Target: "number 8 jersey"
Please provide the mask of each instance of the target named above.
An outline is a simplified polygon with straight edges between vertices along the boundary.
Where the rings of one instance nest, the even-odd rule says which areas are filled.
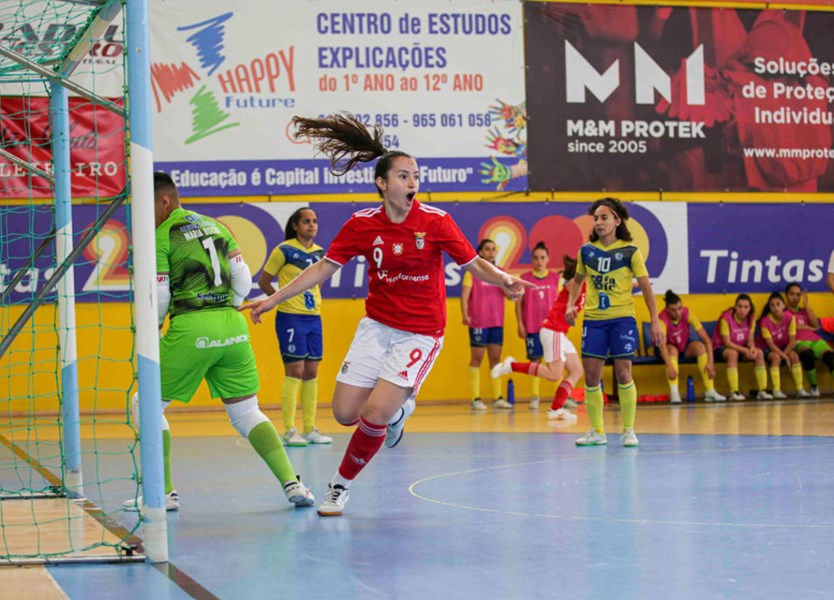
[[[169,275],[172,299],[169,311],[171,317],[197,309],[232,307],[231,273],[229,255],[238,249],[237,243],[225,227],[213,219],[179,207],[172,211],[168,218],[156,229],[156,259],[158,276]]]
[[[632,288],[633,279],[649,275],[642,254],[636,246],[629,242],[618,240],[606,248],[598,241],[584,244],[579,251],[576,272],[587,276],[586,320],[603,320],[635,316]]]
[[[442,336],[446,325],[446,298],[442,251],[447,252],[458,265],[467,265],[478,255],[448,213],[415,200],[405,220],[396,224],[390,221],[382,206],[358,211],[345,223],[329,247],[325,259],[341,266],[357,255],[365,256],[369,264],[369,293],[366,302],[366,312],[368,317],[393,328],[423,335]]]

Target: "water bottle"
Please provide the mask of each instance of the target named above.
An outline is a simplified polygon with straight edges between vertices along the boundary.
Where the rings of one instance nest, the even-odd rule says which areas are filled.
[[[687,402],[694,402],[695,398],[695,394],[694,379],[692,375],[687,378]]]
[[[515,402],[515,389],[513,380],[509,377],[507,384],[507,401],[509,404],[514,406]]]

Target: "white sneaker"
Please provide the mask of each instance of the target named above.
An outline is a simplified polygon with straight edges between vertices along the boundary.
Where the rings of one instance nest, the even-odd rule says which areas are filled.
[[[745,401],[746,397],[738,391],[735,391],[731,393],[730,398],[732,401]]]
[[[711,389],[706,391],[705,396],[705,401],[710,402],[723,402],[727,400],[726,397],[718,393],[715,389]]]
[[[536,397],[534,397],[530,399],[529,404],[529,409],[532,410],[538,410],[539,408],[540,402],[540,398]]]
[[[578,417],[563,407],[557,410],[549,409],[547,413],[547,418],[549,419],[562,420],[576,422]]]
[[[765,390],[760,390],[757,394],[757,400],[770,400],[774,398],[774,396],[769,393]]]
[[[308,441],[297,432],[296,428],[292,427],[286,432],[282,438],[283,443],[285,446],[300,447],[304,447],[308,445]]]
[[[480,398],[476,398],[471,402],[470,409],[475,412],[480,412],[487,411],[488,407],[482,402]]]
[[[415,402],[413,398],[408,398],[403,405],[400,417],[393,423],[389,423],[386,429],[385,446],[389,448],[395,448],[403,437],[405,421],[414,411],[416,407]]]
[[[511,410],[515,407],[503,398],[499,398],[492,403],[492,407],[495,409],[500,409]]]
[[[501,362],[495,365],[491,370],[490,374],[491,378],[496,379],[504,375],[512,373],[511,363],[516,362],[514,358],[510,356],[508,356]]]
[[[577,408],[578,407],[578,403],[574,400],[570,398],[566,399],[563,406],[564,408],[573,410]]]
[[[772,393],[772,398],[777,399],[786,399],[787,395],[783,392],[780,390],[774,390]]]
[[[179,510],[180,506],[179,496],[175,489],[165,496],[165,507],[166,511],[174,511]],[[137,512],[142,510],[142,496],[138,496],[138,498],[127,500],[122,503],[123,510],[130,512]]]
[[[592,429],[585,435],[577,439],[575,443],[578,446],[588,446],[607,445],[607,437],[605,433],[598,433]]]
[[[311,506],[315,503],[315,499],[312,493],[301,481],[300,476],[296,476],[296,480],[291,480],[284,484],[283,488],[289,502],[298,507],[301,506]]]
[[[810,396],[815,398],[819,398],[820,396],[820,390],[818,386],[812,386],[810,390]]]
[[[320,516],[342,516],[344,508],[349,498],[349,493],[347,489],[338,484],[335,485],[329,484],[324,500],[319,506],[317,511]]]
[[[621,437],[624,447],[635,447],[639,446],[639,441],[633,430],[629,428],[625,430]]]
[[[800,398],[810,398],[811,394],[807,391],[801,388],[797,390],[797,397]]]
[[[670,402],[673,404],[680,404],[682,401],[679,390],[675,387],[676,388],[670,388]]]
[[[332,438],[323,434],[316,429],[318,428],[314,428],[311,432],[303,434],[301,437],[309,444],[330,444],[334,441]]]

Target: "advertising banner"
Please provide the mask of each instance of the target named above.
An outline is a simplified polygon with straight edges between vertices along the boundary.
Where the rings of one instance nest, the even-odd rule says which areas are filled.
[[[580,190],[769,191],[834,192],[832,156],[834,46],[830,41],[834,26],[834,13],[785,10],[566,4],[530,2],[524,3],[528,112],[534,127],[529,132],[531,189]]]
[[[563,254],[574,256],[591,231],[594,222],[584,203],[525,203],[445,203],[434,205],[449,212],[475,247],[482,238],[492,239],[500,249],[495,263],[516,275],[531,270],[531,250],[542,240],[549,250],[551,270],[561,268]],[[313,202],[315,203],[187,204],[187,208],[218,219],[228,227],[237,240],[256,281],[272,249],[284,239],[284,227],[292,212],[305,205],[316,211],[320,228],[315,241],[326,249],[344,222],[356,211],[375,204]],[[686,207],[684,203],[629,204],[629,227],[635,243],[642,251],[654,285],[663,290],[670,288],[686,294],[688,272]],[[75,266],[76,295],[79,302],[125,301],[130,297],[127,213],[122,209],[107,223]],[[51,209],[47,206],[0,209],[0,234],[11,233],[0,261],[0,292],[7,287],[51,229]],[[364,298],[367,294],[367,262],[361,256],[346,265],[322,286],[325,298]],[[54,252],[50,251],[38,260],[11,292],[10,302],[26,302],[50,277],[55,267]],[[96,207],[82,205],[73,208],[75,238],[96,221]],[[449,296],[459,296],[463,272],[445,255],[446,284]],[[261,296],[260,291],[254,283],[250,298]]]
[[[824,292],[828,258],[834,248],[830,234],[834,227],[834,213],[826,204],[688,204],[681,202],[627,203],[631,217],[627,223],[634,242],[644,255],[655,293],[662,294],[669,288],[680,294],[756,293],[782,290],[788,282],[799,282],[807,291]],[[434,205],[450,213],[474,247],[482,238],[491,238],[500,249],[495,263],[516,275],[531,270],[531,251],[540,240],[548,246],[551,269],[560,269],[564,253],[573,257],[592,231],[593,221],[584,203],[442,203]],[[284,239],[283,229],[292,212],[305,205],[316,211],[320,228],[315,241],[326,248],[344,222],[356,211],[374,204],[327,202],[308,203],[187,204],[188,208],[222,221],[236,237],[256,281],[272,249]],[[76,296],[79,302],[126,301],[129,293],[128,230],[124,208],[113,216],[75,265]],[[4,291],[50,231],[53,216],[50,206],[0,208],[0,234],[6,241],[0,261],[0,291]],[[367,293],[367,263],[361,257],[351,261],[322,286],[326,298],[364,298]],[[54,251],[48,250],[11,291],[10,302],[27,302],[55,269]],[[99,207],[81,205],[73,208],[75,238],[94,223]],[[447,291],[451,298],[460,295],[461,269],[445,257]],[[250,299],[261,295],[254,283]]]
[[[691,293],[729,293],[782,291],[789,282],[798,282],[809,291],[827,291],[826,276],[829,256],[834,248],[831,233],[834,228],[834,211],[826,204],[692,204],[688,206],[689,239],[689,287]]]
[[[156,166],[170,172],[183,196],[366,192],[373,191],[373,168],[360,168],[345,177],[333,177],[326,160],[316,154],[308,139],[295,140],[290,121],[294,115],[313,117],[349,110],[370,127],[382,126],[386,148],[403,150],[418,159],[423,191],[526,189],[526,130],[521,3],[510,0],[429,0],[420,4],[369,0],[359,6],[339,0],[250,0],[243,4],[229,0],[181,0],[152,3],[152,76]]]
[[[116,195],[124,188],[126,180],[125,168],[124,123],[120,117],[81,98],[70,98],[70,149],[72,194],[76,197],[104,197]],[[0,130],[4,150],[46,172],[51,172],[51,134],[48,97],[3,97],[0,103]],[[31,175],[29,170],[0,157],[0,195],[7,198],[52,197],[50,185],[44,178]]]

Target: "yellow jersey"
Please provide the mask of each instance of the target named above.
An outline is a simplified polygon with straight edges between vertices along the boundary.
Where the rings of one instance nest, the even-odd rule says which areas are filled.
[[[264,267],[263,271],[273,277],[278,276],[278,283],[279,289],[284,287],[299,275],[303,270],[322,259],[325,253],[323,248],[313,243],[310,248],[306,248],[296,239],[290,239],[279,244],[271,253]],[[321,315],[321,296],[320,287],[317,285],[312,288],[278,305],[277,310],[284,313],[304,315]]]
[[[639,249],[630,242],[618,240],[605,248],[599,241],[584,244],[579,251],[576,272],[587,277],[587,292],[585,312],[585,320],[604,320],[635,316],[634,303],[632,295],[632,279],[648,275],[643,256]]]

